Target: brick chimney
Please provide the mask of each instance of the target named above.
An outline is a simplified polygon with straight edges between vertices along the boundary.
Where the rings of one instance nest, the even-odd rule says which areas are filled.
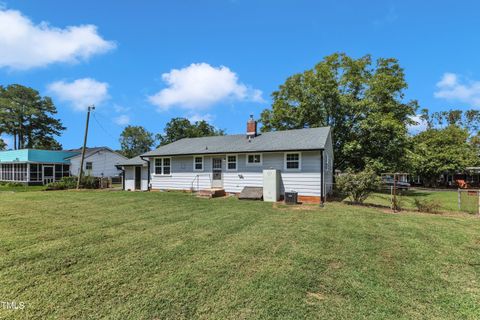
[[[247,137],[250,138],[257,136],[257,122],[254,120],[253,115],[250,115],[250,117],[248,121],[247,122]]]

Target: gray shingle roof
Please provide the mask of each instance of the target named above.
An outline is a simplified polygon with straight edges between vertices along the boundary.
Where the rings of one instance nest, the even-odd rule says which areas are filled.
[[[146,164],[146,161],[140,158],[140,156],[138,156],[124,161],[122,161],[115,165],[120,166],[128,166],[141,165]]]
[[[332,129],[329,127],[322,127],[318,128],[300,129],[282,131],[266,132],[261,134],[250,140],[244,134],[195,138],[185,138],[159,148],[141,155],[142,157],[155,156],[187,155],[204,154],[231,153],[262,152],[315,150],[324,149],[329,134]]]
[[[87,158],[96,153],[100,151],[109,151],[117,154],[127,159],[127,158],[111,149],[111,148],[104,146],[102,147],[93,147],[91,148],[87,147],[85,151],[85,158]],[[67,151],[74,152],[78,152],[78,154],[70,157],[68,158],[74,158],[72,157],[80,156],[82,151],[82,148],[78,148],[76,149],[65,150]]]

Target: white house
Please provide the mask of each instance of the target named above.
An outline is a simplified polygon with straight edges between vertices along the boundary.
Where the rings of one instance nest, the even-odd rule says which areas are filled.
[[[327,127],[268,132],[257,134],[257,125],[253,118],[248,121],[246,134],[181,139],[177,141],[141,155],[141,159],[146,160],[149,173],[147,177],[149,188],[153,190],[202,190],[216,188],[222,189],[227,193],[240,193],[244,187],[263,187],[263,169],[277,169],[280,173],[280,183],[281,195],[288,191],[298,191],[299,200],[305,202],[323,202],[326,194],[332,190],[333,168],[333,154],[331,128]],[[129,179],[130,173],[125,179],[126,185],[130,185]],[[146,167],[142,163],[142,171]]]
[[[96,177],[113,177],[120,176],[122,172],[116,165],[121,162],[127,160],[127,158],[107,147],[95,147],[93,148],[86,148],[84,163],[84,174]],[[78,175],[80,171],[81,153],[81,149],[67,150],[71,152],[76,152],[76,154],[68,158],[70,161],[70,171],[72,175]]]

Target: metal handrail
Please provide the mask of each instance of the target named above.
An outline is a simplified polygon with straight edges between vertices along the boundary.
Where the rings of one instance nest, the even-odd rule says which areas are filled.
[[[200,176],[208,176],[210,181],[210,184],[212,184],[212,179],[210,174],[197,174],[194,178],[191,183],[191,188],[192,192],[195,191],[199,192],[199,180]],[[197,182],[197,187],[196,191],[194,188],[194,184],[196,180]]]

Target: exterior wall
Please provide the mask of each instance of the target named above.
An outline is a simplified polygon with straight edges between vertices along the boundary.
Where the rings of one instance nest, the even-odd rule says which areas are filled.
[[[134,191],[135,189],[135,166],[126,166],[125,168],[124,166],[125,172],[125,188],[124,190]],[[142,180],[141,185],[141,190],[145,191],[148,190],[148,169],[145,165],[144,167],[143,165],[141,175]]]
[[[285,170],[285,153],[264,153],[262,159],[262,166],[249,166],[246,162],[247,154],[238,154],[237,171],[224,171],[224,187],[226,192],[239,193],[246,186],[263,187],[263,169],[278,169],[281,173],[281,195],[286,191],[297,191],[300,195],[311,196],[320,196],[320,151],[311,151],[307,152],[301,152],[301,170]]]
[[[193,156],[171,157],[171,175],[155,175],[154,158],[149,159],[151,162],[151,183],[152,189],[192,190],[191,188],[197,189],[197,174],[198,176],[198,189],[205,189],[211,188],[212,170],[212,158],[217,157],[222,158],[223,186],[226,192],[233,193],[240,193],[245,186],[263,186],[263,169],[277,169],[281,171],[281,191],[282,195],[286,191],[297,191],[299,195],[319,197],[321,181],[320,172],[320,151],[310,151],[306,152],[301,152],[301,170],[285,170],[285,153],[281,152],[275,153],[262,153],[262,165],[246,165],[247,154],[237,154],[237,170],[230,171],[226,169],[226,155],[213,156],[209,155],[204,155],[204,167],[202,171],[194,171],[193,166]]]
[[[191,190],[192,187],[196,189],[206,189],[211,188],[212,170],[212,156],[204,156],[204,168],[200,171],[194,171],[193,166],[193,156],[188,156],[184,157],[171,157],[171,175],[156,175],[155,172],[154,158],[150,159],[151,165],[150,164],[151,174],[151,183],[152,189]]]
[[[84,173],[91,176],[100,177],[103,175],[105,177],[110,177],[117,176],[121,174],[121,170],[117,169],[116,164],[122,161],[126,160],[126,158],[114,152],[106,150],[104,151],[100,151],[90,156],[85,158],[84,163]],[[71,166],[71,174],[78,176],[80,171],[80,167],[81,155],[70,158]],[[86,162],[92,162],[93,168],[92,170],[86,170]]]

